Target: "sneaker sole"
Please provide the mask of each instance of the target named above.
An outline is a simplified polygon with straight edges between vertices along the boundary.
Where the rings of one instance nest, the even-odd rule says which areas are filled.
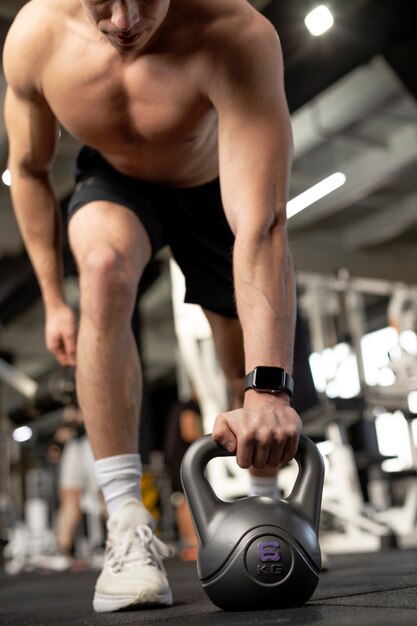
[[[95,593],[93,603],[94,611],[99,613],[104,612],[114,612],[125,608],[132,607],[144,608],[152,606],[171,606],[173,602],[172,594],[169,589],[167,592],[159,594],[143,594],[139,598],[133,595],[119,596],[114,596]]]

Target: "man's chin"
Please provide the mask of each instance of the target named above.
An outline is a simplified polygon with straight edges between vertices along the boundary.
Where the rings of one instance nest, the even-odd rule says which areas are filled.
[[[128,38],[124,40],[115,36],[107,36],[107,38],[111,44],[118,52],[122,53],[131,53],[137,51],[139,51],[145,47],[150,38],[149,34],[142,32],[137,37],[130,39]]]

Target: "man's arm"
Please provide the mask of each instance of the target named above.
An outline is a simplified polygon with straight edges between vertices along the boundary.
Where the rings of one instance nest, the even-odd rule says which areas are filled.
[[[249,24],[238,39],[238,49],[227,51],[222,65],[219,60],[217,74],[211,85],[210,96],[219,114],[219,139],[220,173],[225,212],[236,237],[233,256],[236,303],[244,335],[245,363],[247,373],[259,365],[281,367],[291,373],[292,366],[295,320],[295,278],[287,241],[286,226],[286,208],[292,152],[290,120],[284,91],[281,49],[276,33],[267,21],[260,17],[255,24]],[[289,397],[284,393],[274,396],[250,390],[246,392],[243,410],[219,415],[213,434],[216,440],[230,449],[237,446],[237,460],[242,467],[284,464],[296,453],[301,423],[299,417],[289,406]]]
[[[47,346],[64,366],[72,364],[74,359],[74,325],[63,294],[63,277],[61,247],[61,226],[58,205],[51,186],[49,172],[55,150],[57,131],[57,123],[47,103],[32,79],[37,73],[27,65],[31,55],[31,50],[23,50],[16,45],[21,34],[14,32],[18,27],[12,26],[12,31],[7,40],[4,53],[4,64],[6,79],[8,84],[5,101],[5,119],[9,142],[9,165],[12,179],[11,192],[14,209],[21,233],[40,285],[47,315],[46,336]]]

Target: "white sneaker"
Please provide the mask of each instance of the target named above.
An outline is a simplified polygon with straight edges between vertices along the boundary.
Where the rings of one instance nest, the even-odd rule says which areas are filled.
[[[172,595],[165,570],[161,560],[172,555],[171,549],[155,536],[152,529],[154,525],[153,518],[144,506],[136,500],[132,499],[124,503],[107,521],[108,535],[102,571],[96,583],[93,605],[95,612],[110,612],[133,606],[142,607],[161,605],[172,606]]]

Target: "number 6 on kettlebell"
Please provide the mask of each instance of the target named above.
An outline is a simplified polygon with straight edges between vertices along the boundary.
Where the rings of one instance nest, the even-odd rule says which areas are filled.
[[[301,435],[298,451],[295,457],[299,467],[299,472],[292,492],[287,498],[279,500],[262,497],[249,497],[230,502],[224,502],[217,497],[207,479],[204,471],[208,462],[216,457],[233,455],[213,441],[211,435],[206,435],[192,444],[185,454],[181,468],[181,478],[199,541],[197,565],[199,577],[205,591],[212,602],[224,610],[249,610],[279,608],[303,605],[313,594],[318,583],[321,564],[321,558],[318,537],[324,470],[323,460],[315,444],[306,435]]]

